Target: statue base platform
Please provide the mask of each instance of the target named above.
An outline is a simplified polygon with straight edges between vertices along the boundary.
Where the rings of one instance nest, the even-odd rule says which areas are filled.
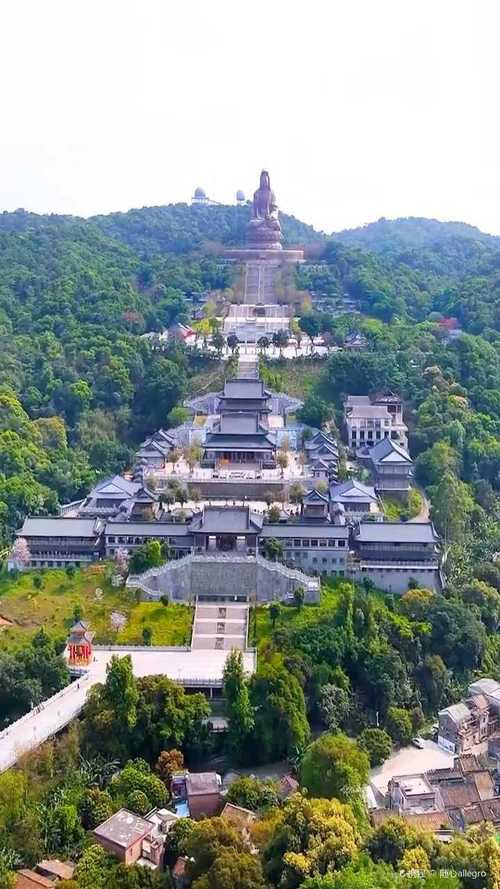
[[[304,261],[304,251],[300,249],[287,249],[277,248],[273,249],[262,246],[263,247],[245,247],[228,249],[224,251],[222,255],[224,259],[232,261],[273,261],[279,263],[296,263]]]

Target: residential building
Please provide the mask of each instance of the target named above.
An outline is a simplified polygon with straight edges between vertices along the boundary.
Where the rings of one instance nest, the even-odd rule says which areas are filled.
[[[122,808],[94,829],[93,833],[96,840],[105,850],[126,865],[141,864],[153,869],[162,868],[163,864],[163,851],[166,836],[171,826],[178,819],[177,815],[165,809],[154,809],[144,817]]]
[[[257,817],[255,813],[243,807],[230,803],[226,803],[221,813],[221,817],[227,819],[243,837],[246,842],[250,842],[250,834],[252,826],[255,822]]]
[[[470,683],[468,690],[468,695],[483,695],[486,699],[491,710],[496,715],[500,715],[500,683],[494,679],[488,678],[483,678]]]
[[[348,445],[355,452],[358,448],[371,447],[378,442],[386,438],[396,442],[406,449],[408,446],[407,427],[403,420],[403,409],[402,400],[392,392],[372,396],[364,395],[352,395],[347,398],[344,407],[344,421],[346,429]]]
[[[69,565],[81,567],[101,558],[102,552],[101,542],[104,523],[98,518],[64,518],[43,516],[45,517],[27,517],[24,521],[22,528],[17,532],[17,536],[26,539],[31,556],[29,567],[35,568],[46,567],[65,567]]]
[[[59,880],[68,880],[72,879],[75,867],[75,866],[71,861],[62,862],[58,859],[44,859],[36,865],[35,870],[39,873],[51,880],[53,884]]]
[[[419,586],[439,592],[442,586],[438,548],[438,537],[431,522],[364,522],[355,528],[352,536],[354,552],[351,567],[352,574],[356,580],[370,579],[377,587],[390,592],[402,593],[406,592],[410,579],[415,580]]]
[[[353,333],[346,336],[344,340],[343,347],[345,350],[353,352],[362,351],[366,350],[368,347],[368,341],[366,337],[362,334],[358,333]]]
[[[135,864],[141,858],[143,841],[151,834],[151,823],[144,818],[124,808],[119,810],[94,829],[93,833],[96,840],[106,851],[127,865]]]
[[[399,813],[403,811],[409,811],[421,813],[439,808],[436,804],[436,791],[424,774],[412,774],[401,776],[395,776],[390,779],[388,786],[389,808],[394,809]]]
[[[488,738],[498,731],[500,711],[500,683],[493,679],[485,678],[474,682],[469,685],[468,696],[463,700],[439,711],[438,743],[444,748],[457,753],[462,753],[479,745],[486,749]]]
[[[50,879],[30,869],[22,869],[16,872],[16,877],[14,885],[14,889],[54,889],[54,882]]]
[[[215,772],[205,772],[203,773],[188,773],[185,780],[186,784],[186,796],[191,818],[197,820],[206,817],[211,817],[217,815],[220,810],[222,799],[221,791],[222,787],[222,781],[220,776]]]
[[[455,828],[465,833],[470,828],[486,822],[493,825],[494,831],[498,835],[500,828],[500,796],[486,800],[482,800],[456,808],[449,812],[449,816]]]
[[[180,322],[174,322],[168,329],[168,339],[176,339],[181,341],[188,345],[190,344],[194,344],[196,340],[196,332],[191,327]]]
[[[472,824],[487,820],[500,821],[500,799],[497,795],[497,789],[495,777],[492,771],[483,766],[475,755],[461,755],[455,757],[452,766],[428,771],[422,774],[414,774],[392,777],[388,784],[386,800],[387,808],[370,813],[375,827],[394,811],[416,826],[429,828],[438,835],[437,831],[455,829],[464,831]]]
[[[424,831],[432,834],[438,839],[447,842],[451,840],[453,833],[451,820],[447,812],[439,811],[428,811],[420,813],[416,813],[402,810],[399,814],[404,820],[408,824],[415,829]],[[374,827],[377,828],[389,818],[394,817],[394,812],[389,809],[376,808],[370,811],[370,819]]]

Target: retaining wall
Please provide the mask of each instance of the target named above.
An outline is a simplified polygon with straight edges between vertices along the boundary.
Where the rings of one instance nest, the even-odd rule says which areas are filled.
[[[143,598],[155,600],[165,596],[174,601],[189,602],[200,596],[216,596],[223,598],[243,596],[250,601],[256,599],[261,602],[287,599],[299,587],[305,588],[305,602],[318,602],[320,597],[320,581],[295,569],[291,569],[277,562],[272,562],[260,556],[224,556],[220,555],[212,556],[190,555],[137,576],[129,576],[127,586],[143,590]]]

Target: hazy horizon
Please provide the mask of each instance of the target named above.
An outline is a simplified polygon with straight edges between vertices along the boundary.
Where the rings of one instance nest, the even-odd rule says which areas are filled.
[[[488,0],[479,0],[473,7],[465,0],[401,4],[398,0],[344,0],[303,2],[220,0],[207,4],[201,0],[144,0],[73,1],[54,0],[42,5],[33,0],[6,0],[0,15],[0,69],[4,85],[0,147],[0,210],[71,214],[83,217],[189,200],[198,184],[219,203],[233,203],[237,188],[251,196],[262,168],[269,169],[280,209],[329,234],[385,218],[416,217],[465,222],[491,234],[500,234],[499,120],[496,114],[498,73],[497,39],[500,10]]]

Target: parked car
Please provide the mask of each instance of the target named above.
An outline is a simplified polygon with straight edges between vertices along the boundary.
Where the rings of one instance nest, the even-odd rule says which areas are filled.
[[[424,741],[422,738],[418,737],[414,737],[411,742],[413,746],[414,746],[419,749],[424,749],[425,745]]]

